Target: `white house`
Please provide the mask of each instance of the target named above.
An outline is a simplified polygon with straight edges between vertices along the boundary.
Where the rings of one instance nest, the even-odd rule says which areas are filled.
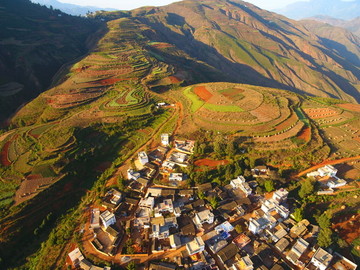
[[[180,248],[181,246],[181,241],[180,237],[176,234],[171,235],[169,236],[170,246],[174,249]]]
[[[155,208],[155,217],[162,216],[162,213],[166,212],[173,213],[174,211],[173,203],[171,199],[164,199],[163,202],[158,203],[156,207]]]
[[[183,163],[188,159],[188,155],[183,153],[178,152],[174,152],[171,156],[171,160],[175,162],[176,163]]]
[[[239,262],[241,270],[250,270],[254,269],[253,262],[251,260],[249,255],[245,255],[247,256],[241,258]]]
[[[186,244],[186,248],[190,256],[200,252],[204,251],[205,247],[205,244],[201,237],[196,237],[194,240]]]
[[[139,172],[136,172],[132,169],[128,169],[127,172],[127,176],[128,180],[136,180],[141,176]]]
[[[204,223],[212,224],[214,221],[214,215],[210,210],[206,209],[206,210],[196,213],[195,216],[194,220],[195,224],[199,225],[199,226]]]
[[[335,188],[341,187],[346,185],[348,183],[344,180],[336,177],[334,177],[334,179],[328,182],[327,181],[327,185],[330,189]]]
[[[168,146],[170,142],[169,139],[170,137],[168,133],[164,133],[162,134],[161,135],[161,144],[164,146]]]
[[[289,193],[286,189],[281,188],[281,189],[278,190],[274,192],[272,198],[273,200],[278,202],[279,203],[286,201]]]
[[[287,255],[286,258],[294,264],[296,265],[299,263],[298,261],[301,256],[305,251],[308,248],[309,244],[308,242],[301,238],[299,238],[290,251]]]
[[[321,270],[326,270],[330,263],[333,257],[332,255],[327,252],[323,249],[322,248],[318,248],[311,260],[311,263],[316,267]]]
[[[154,208],[155,201],[154,197],[148,196],[150,197],[145,198],[141,198],[140,202],[139,203],[139,207],[147,208],[152,209]]]
[[[172,181],[183,181],[183,173],[171,173],[169,177],[169,180]]]
[[[167,160],[163,162],[162,167],[168,169],[172,170],[172,168],[173,170],[176,164],[174,162]]]
[[[250,219],[248,229],[254,234],[258,234],[262,232],[265,228],[267,228],[270,223],[271,222],[267,219],[263,217],[261,217],[257,219]]]
[[[149,159],[146,153],[147,152],[141,151],[143,152],[139,152],[138,155],[139,160],[142,165],[144,165],[149,162]]]
[[[321,177],[328,176],[332,177],[336,176],[336,174],[338,170],[331,165],[325,165],[325,166],[319,169],[318,168],[318,172]]]
[[[116,220],[115,215],[107,210],[105,212],[101,213],[100,218],[102,222],[105,229],[106,229],[111,225],[116,223]]]
[[[242,176],[238,176],[237,178],[230,181],[230,186],[231,184],[232,188],[236,189],[241,187],[243,182],[244,184],[246,181],[244,177]]]
[[[117,191],[118,190],[113,190],[112,196],[110,200],[111,203],[115,205],[118,205],[120,202],[122,198],[122,196],[121,192]]]

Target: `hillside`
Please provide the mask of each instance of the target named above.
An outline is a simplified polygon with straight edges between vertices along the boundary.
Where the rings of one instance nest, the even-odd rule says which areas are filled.
[[[242,151],[237,158],[243,160],[258,160],[272,165],[285,172],[299,171],[324,161],[360,156],[360,105],[329,97],[343,98],[352,101],[359,100],[357,88],[359,84],[358,64],[346,62],[348,55],[330,49],[321,38],[311,33],[301,24],[259,9],[249,4],[218,1],[188,1],[159,8],[143,8],[128,12],[97,13],[96,17],[107,20],[106,31],[89,53],[59,70],[52,88],[42,93],[23,107],[12,117],[10,131],[0,130],[0,269],[65,269],[66,255],[75,244],[82,245],[82,230],[87,226],[89,205],[99,205],[109,187],[124,187],[122,169],[133,163],[139,151],[154,150],[162,133],[171,133],[175,138],[207,140],[220,139],[227,141],[230,137]],[[354,164],[354,179],[359,176],[359,171]],[[137,194],[130,190],[125,196],[131,198]],[[92,255],[93,262],[102,261]],[[321,98],[303,94],[318,94]],[[159,102],[172,105],[158,106]],[[105,256],[108,262],[114,258]]]
[[[313,17],[312,17],[304,19],[305,20],[313,20],[329,24],[335,26],[344,28],[360,37],[360,17],[350,20],[346,20],[338,19],[332,17],[326,16],[315,16]]]
[[[34,4],[27,0],[15,0],[13,1],[2,1],[0,4],[0,35],[1,39],[0,54],[0,121],[2,121],[12,113],[22,104],[35,97],[50,86],[51,80],[54,75],[63,64],[76,58],[86,53],[94,38],[92,34],[96,32],[99,28],[99,24],[89,20],[70,16],[62,12],[48,9],[37,4]]]
[[[170,43],[194,58],[206,63],[227,76],[226,80],[230,81],[292,90],[296,92],[320,96],[335,97],[351,101],[360,101],[359,88],[360,73],[358,64],[349,63],[345,55],[339,54],[333,49],[339,43],[330,44],[319,38],[299,23],[260,9],[250,4],[244,2],[218,1],[207,0],[199,2],[189,1],[178,2],[161,8],[138,9],[131,13],[134,18],[149,26],[153,30],[145,33],[152,40]],[[159,54],[167,53],[166,50],[159,50]],[[214,79],[220,81],[219,77]]]
[[[360,1],[358,0],[351,1],[333,0],[312,0],[310,1],[301,1],[290,4],[285,7],[281,9],[273,10],[276,12],[284,15],[290,18],[295,19],[300,19],[319,15],[328,16],[340,19],[349,20],[358,17],[360,13]]]

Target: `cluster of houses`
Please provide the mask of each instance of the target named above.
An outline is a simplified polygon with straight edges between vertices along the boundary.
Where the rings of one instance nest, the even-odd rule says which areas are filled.
[[[171,182],[181,183],[185,178],[184,174],[174,171],[176,166],[186,166],[194,147],[194,141],[174,141],[174,148],[170,149],[170,134],[161,134],[161,146],[149,154],[142,152],[138,153],[136,167],[127,171],[130,193],[126,195],[115,189],[109,190],[102,199],[101,207],[91,209],[89,224],[90,231],[93,231],[93,237],[90,242],[94,249],[110,258],[119,252],[124,258],[139,255],[164,254],[163,260],[149,263],[147,269],[201,269],[257,270],[306,269],[343,269],[356,270],[356,264],[336,253],[332,254],[317,246],[316,238],[320,229],[306,220],[295,222],[291,217],[291,212],[287,203],[288,191],[284,189],[275,190],[271,197],[264,198],[253,193],[257,181],[248,181],[242,176],[238,176],[225,186],[220,186],[213,183],[205,183],[190,189],[176,187],[171,187]],[[97,268],[83,268],[87,262],[77,248],[69,256],[75,266],[84,269],[99,269]],[[265,167],[258,167],[252,170],[254,177],[271,177],[271,171]],[[166,176],[170,183],[167,187],[155,185],[151,181],[161,173]],[[326,175],[336,176],[334,167],[327,167],[317,172],[321,178]],[[125,249],[126,243],[130,243],[135,249]],[[174,256],[166,255],[174,251]],[[130,250],[136,254],[129,254]]]
[[[346,185],[347,183],[345,180],[338,177],[336,175],[338,171],[336,168],[331,165],[324,165],[326,166],[320,168],[316,171],[308,173],[307,176],[309,178],[314,178],[321,184],[322,188],[323,189],[318,192],[318,195],[330,194],[334,193],[334,189],[341,187]]]

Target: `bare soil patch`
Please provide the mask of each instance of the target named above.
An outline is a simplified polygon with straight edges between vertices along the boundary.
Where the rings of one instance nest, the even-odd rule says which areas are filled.
[[[213,95],[207,90],[205,86],[198,86],[194,88],[194,91],[196,95],[204,101],[207,102]]]
[[[297,137],[299,139],[301,139],[307,142],[308,141],[310,140],[311,136],[311,129],[309,127],[305,126],[299,133]]]
[[[225,165],[229,163],[229,161],[227,160],[217,160],[205,159],[201,159],[194,162],[195,166],[200,166],[215,167],[219,165]]]
[[[352,242],[360,236],[360,214],[356,214],[358,215],[341,215],[332,227],[332,228],[337,230],[339,233],[340,237],[346,241],[347,243],[351,243]]]
[[[312,108],[310,109],[304,109],[305,113],[312,119],[319,119],[323,118],[328,117],[339,115],[339,112],[336,111],[330,108]]]
[[[337,106],[341,108],[346,109],[353,111],[360,112],[360,105],[358,104],[353,104],[350,103],[346,104],[338,104]]]

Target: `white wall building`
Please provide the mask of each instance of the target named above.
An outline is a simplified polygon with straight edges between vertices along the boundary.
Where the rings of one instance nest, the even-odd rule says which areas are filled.
[[[105,212],[101,213],[100,218],[102,222],[105,229],[111,225],[116,223],[116,219],[114,214],[107,210]]]
[[[139,160],[142,165],[144,165],[149,162],[149,159],[146,153],[147,152],[141,151],[143,152],[139,152],[138,155]]]
[[[311,263],[316,267],[321,270],[326,270],[330,263],[333,257],[332,255],[327,252],[323,249],[322,248],[318,248],[311,260]]]
[[[267,228],[270,223],[271,222],[267,219],[263,217],[261,217],[257,219],[250,219],[249,224],[249,231],[250,231],[254,234],[258,234],[262,232],[265,228]]]
[[[168,146],[170,143],[170,135],[168,133],[165,133],[161,134],[161,144],[164,146]]]
[[[196,237],[194,240],[186,244],[186,248],[189,254],[189,255],[193,255],[200,252],[204,251],[205,247],[205,244],[201,237]]]
[[[214,221],[214,215],[211,211],[207,209],[207,210],[202,211],[195,214],[195,216],[194,220],[195,224],[200,225],[204,223],[212,224]]]

